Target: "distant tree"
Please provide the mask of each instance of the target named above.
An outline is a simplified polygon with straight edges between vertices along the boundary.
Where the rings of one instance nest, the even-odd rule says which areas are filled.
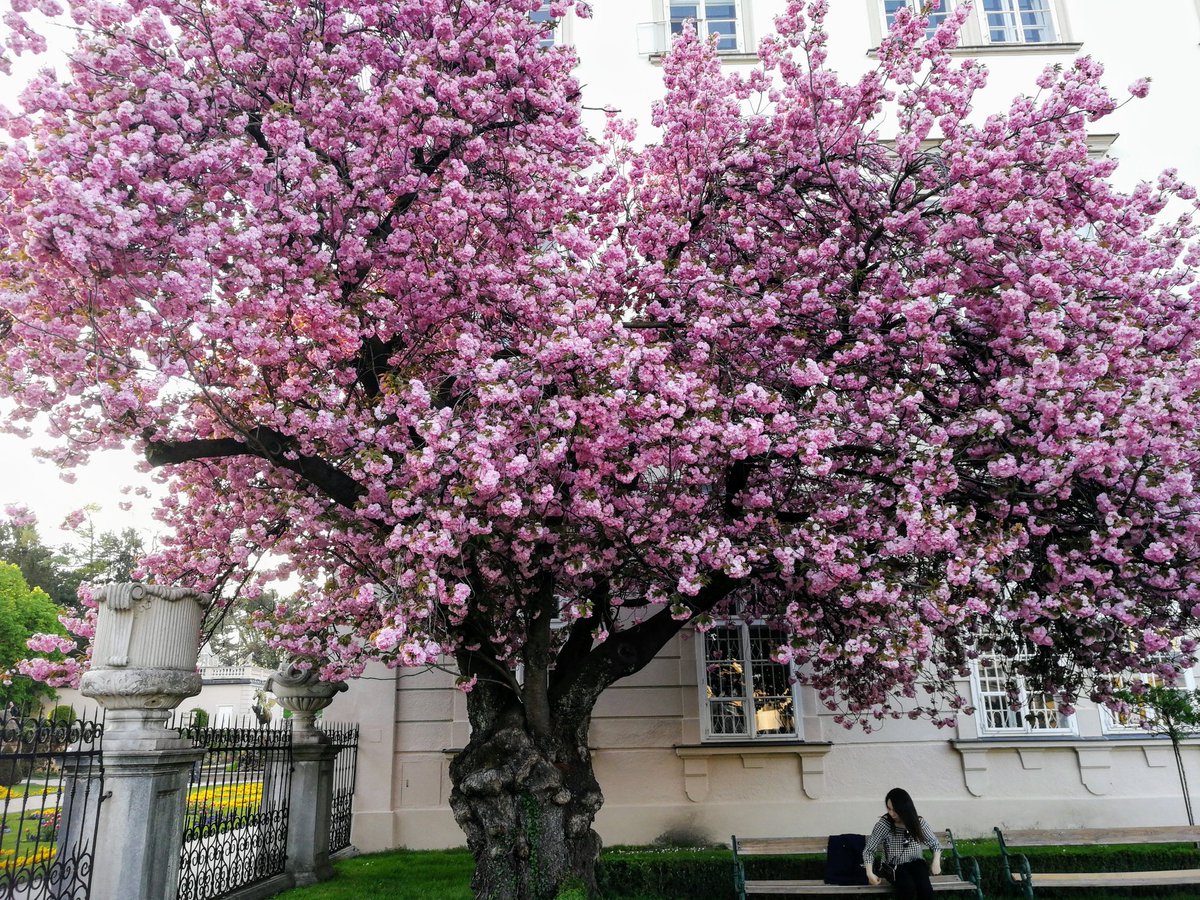
[[[101,531],[97,529],[91,514],[100,510],[98,506],[89,504],[83,508],[80,520],[73,530],[73,539],[56,549],[44,542],[31,516],[16,516],[0,522],[0,560],[18,566],[30,586],[42,589],[57,605],[73,611],[79,610],[78,591],[80,584],[129,581],[147,549],[142,537],[133,527],[118,531]]]
[[[12,519],[0,522],[0,561],[17,566],[28,584],[45,592],[55,604],[62,606],[73,606],[76,602],[76,592],[79,582],[74,579],[66,556],[43,542],[35,524]]]
[[[276,591],[266,590],[257,599],[240,601],[237,605],[229,605],[215,615],[208,626],[206,644],[209,649],[223,665],[252,665],[275,669],[287,656],[283,651],[272,647],[263,631],[254,624],[260,617],[271,618],[282,601]]]
[[[1200,690],[1189,690],[1161,685],[1135,685],[1131,688],[1115,691],[1113,695],[1126,709],[1131,721],[1149,733],[1166,737],[1171,741],[1189,825],[1195,825],[1195,821],[1186,772],[1181,753],[1181,740],[1200,734]]]
[[[0,688],[0,708],[12,701],[20,709],[28,708],[44,697],[53,696],[54,692],[43,683],[15,673],[16,663],[30,654],[26,642],[36,633],[66,633],[58,618],[61,610],[45,591],[37,587],[30,588],[20,569],[16,565],[0,562],[0,670],[3,674],[4,683]]]

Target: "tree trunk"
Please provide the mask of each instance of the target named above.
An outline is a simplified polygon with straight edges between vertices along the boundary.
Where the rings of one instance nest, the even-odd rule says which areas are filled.
[[[1180,737],[1173,733],[1169,735],[1171,739],[1179,777],[1189,826],[1196,826],[1193,811],[1183,758],[1181,754]]]
[[[595,866],[602,842],[591,825],[603,801],[587,745],[590,713],[565,721],[553,716],[549,735],[538,735],[529,727],[523,707],[506,687],[480,684],[467,696],[473,738],[449,766],[453,787],[449,802],[477,864],[471,887],[479,900],[551,900],[567,880],[578,879],[591,891],[595,886]]]

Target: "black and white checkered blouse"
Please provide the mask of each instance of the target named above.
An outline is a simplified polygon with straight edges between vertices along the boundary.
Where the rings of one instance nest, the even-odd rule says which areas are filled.
[[[937,837],[929,827],[923,817],[918,817],[922,833],[919,839],[914,838],[904,826],[894,826],[888,816],[882,816],[876,824],[866,843],[863,858],[864,866],[870,866],[877,852],[882,851],[884,862],[889,865],[896,866],[921,858],[925,848],[935,851],[940,850],[941,846]]]

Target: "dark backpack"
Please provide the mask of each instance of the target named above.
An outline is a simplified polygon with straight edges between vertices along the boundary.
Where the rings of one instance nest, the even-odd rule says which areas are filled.
[[[825,878],[825,883],[835,885],[867,885],[868,881],[863,864],[863,854],[867,838],[860,834],[841,834],[829,836],[827,844]]]

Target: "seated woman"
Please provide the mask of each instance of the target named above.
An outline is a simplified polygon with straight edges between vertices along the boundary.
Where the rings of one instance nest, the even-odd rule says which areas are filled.
[[[882,876],[894,884],[898,898],[902,900],[932,900],[933,891],[929,876],[941,874],[941,844],[924,819],[918,815],[911,796],[904,789],[894,788],[885,797],[886,813],[875,825],[866,843],[863,859],[868,880],[871,885],[881,884],[881,876],[875,872],[875,855],[881,851],[883,856]],[[933,851],[932,865],[927,865],[922,852],[927,847]]]

